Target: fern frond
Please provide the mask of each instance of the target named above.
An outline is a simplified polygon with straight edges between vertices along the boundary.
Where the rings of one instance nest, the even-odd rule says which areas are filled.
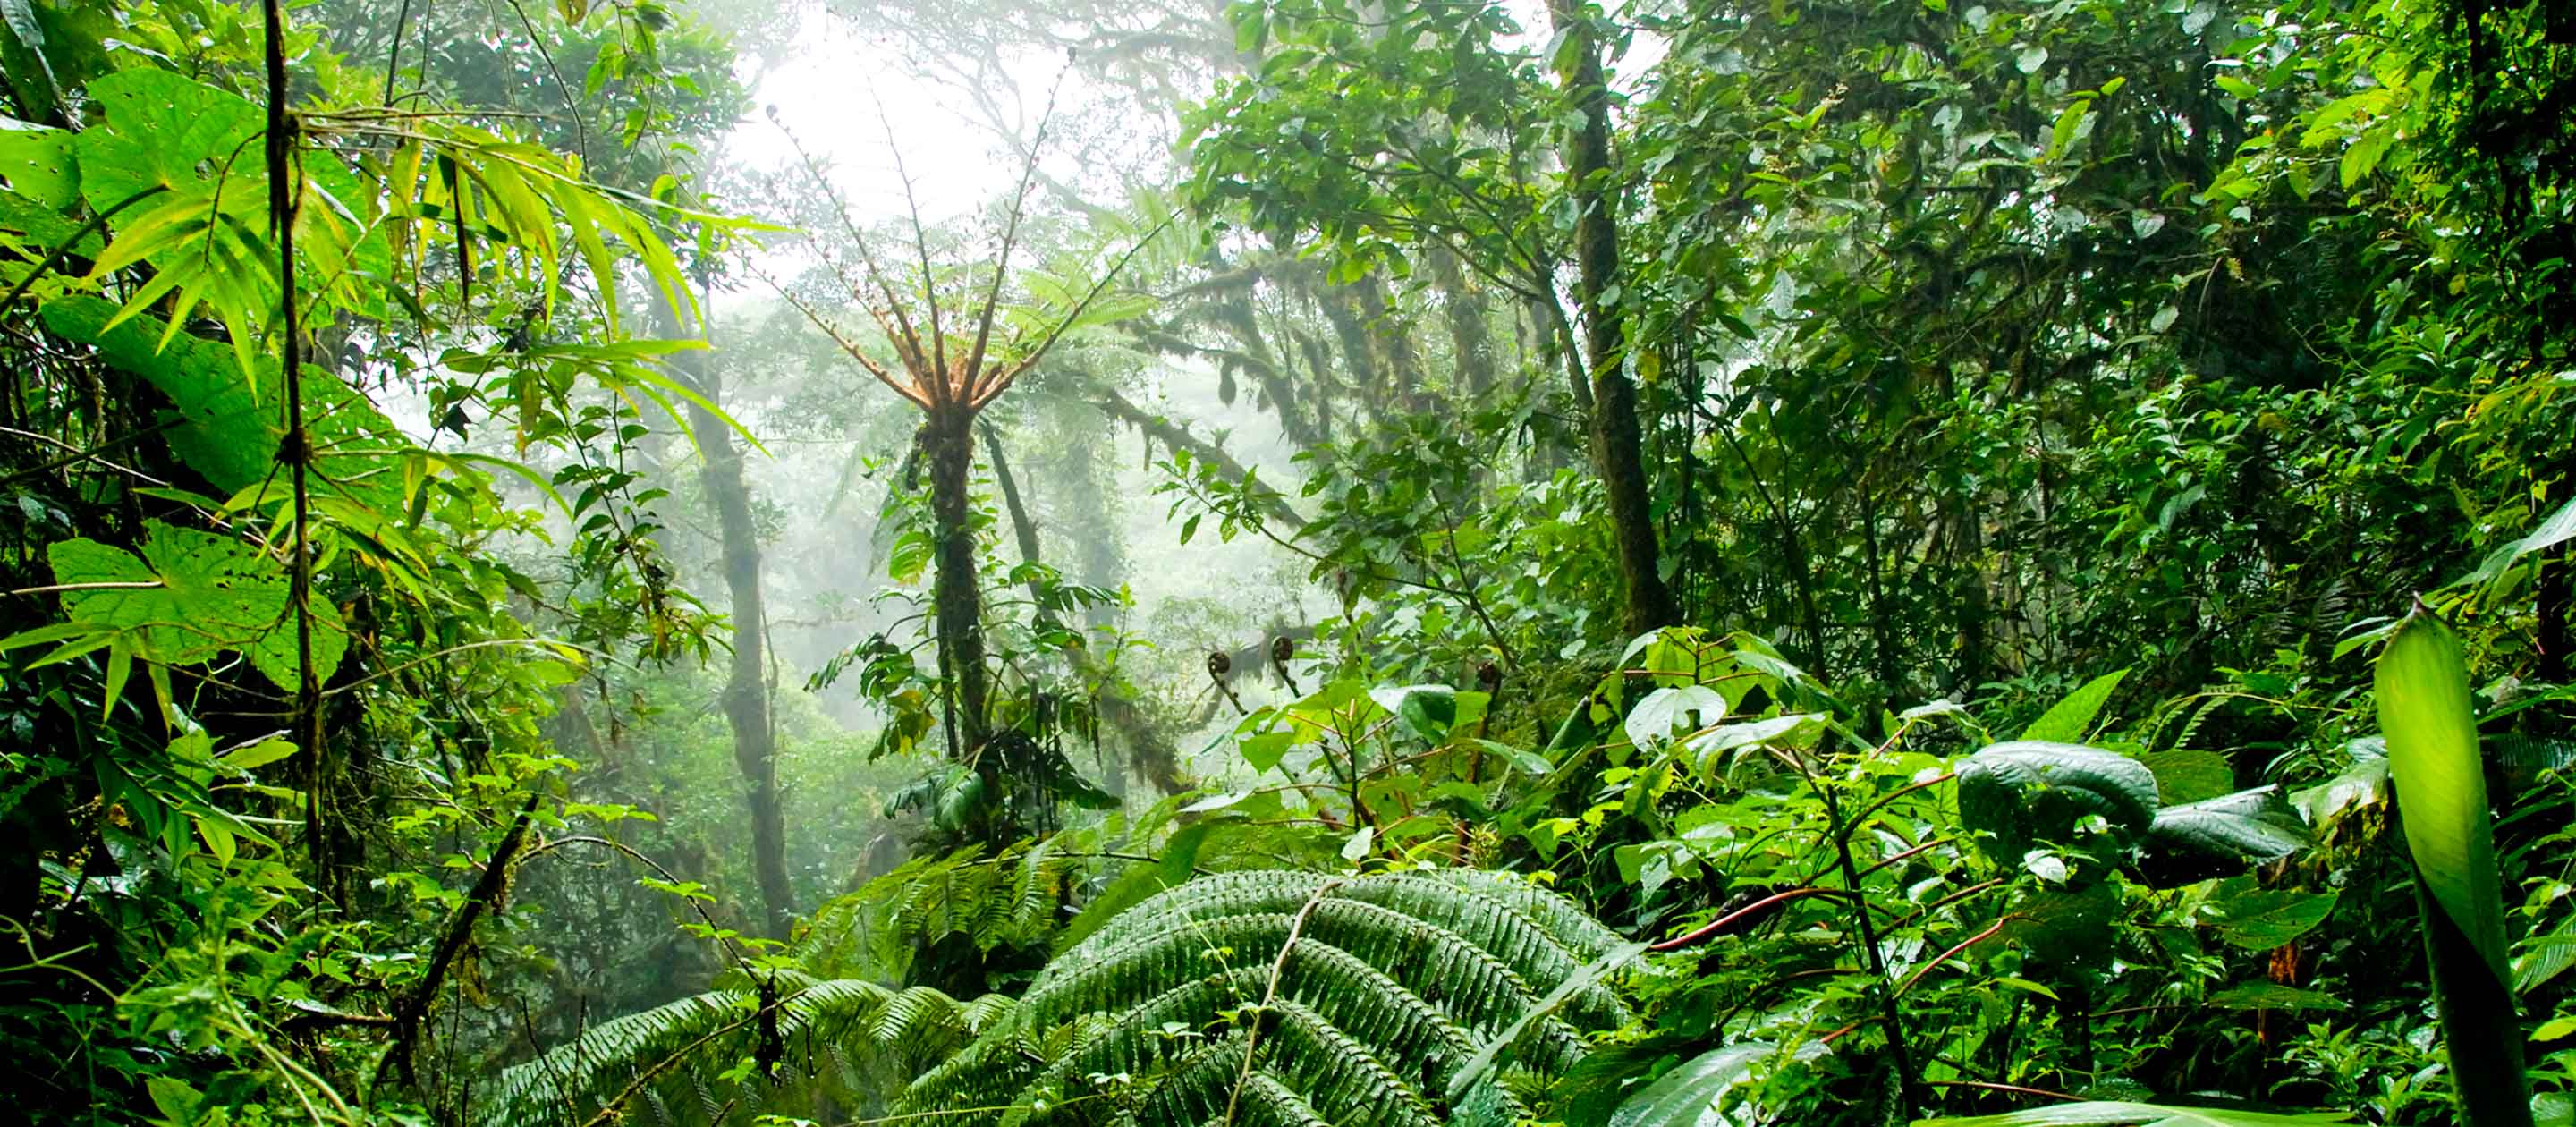
[[[1490,1078],[1471,1083],[1453,1104],[1450,1083],[1484,1046],[1519,1025],[1533,1029],[1508,1049],[1522,1067],[1554,1072],[1579,1061],[1586,1043],[1575,1022],[1597,1028],[1624,1017],[1624,1007],[1596,984],[1555,1014],[1525,1022],[1540,999],[1616,944],[1616,936],[1560,898],[1508,878],[1412,873],[1357,877],[1267,870],[1206,877],[1141,901],[1059,955],[1024,997],[1008,1028],[996,1028],[913,1087],[903,1105],[920,1111],[1005,1106],[1004,1127],[1107,1122],[1121,1105],[1137,1125],[1198,1124],[1225,1119],[1231,1104],[1234,1123],[1417,1127],[1466,1121],[1505,1122],[1526,1110]]]
[[[480,1119],[490,1127],[544,1127],[582,1123],[613,1103],[634,1103],[660,1122],[674,1122],[674,1101],[706,1111],[688,1121],[714,1121],[728,1108],[754,1111],[783,1092],[760,1076],[728,1081],[720,1074],[741,1064],[756,1051],[762,995],[756,990],[722,988],[603,1023],[536,1058],[503,1071]],[[929,989],[897,991],[861,980],[820,979],[780,970],[775,985],[777,1025],[785,1050],[776,1080],[843,1082],[859,1074],[853,1056],[896,1063],[928,1060],[953,1048],[978,1030],[1002,1023],[1008,1004],[961,1003]],[[878,1036],[891,1027],[903,1036]]]

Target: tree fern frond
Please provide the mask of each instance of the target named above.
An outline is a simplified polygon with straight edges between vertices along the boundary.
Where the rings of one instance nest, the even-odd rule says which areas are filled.
[[[756,1051],[762,996],[758,990],[724,988],[595,1025],[576,1039],[502,1072],[481,1118],[489,1127],[546,1127],[583,1122],[618,1101],[641,1105],[662,1122],[676,1122],[669,1100],[683,1095],[713,1119],[726,1108],[757,1110],[776,1090],[760,1078],[738,1083],[718,1076]],[[776,979],[777,1026],[786,1050],[781,1076],[824,1081],[853,1074],[847,1053],[899,1062],[928,1059],[996,1020],[995,1007],[958,1003],[934,991],[897,991],[861,980],[820,979],[780,970]],[[875,1037],[887,1009],[899,1003],[913,1010],[900,1026],[926,1035],[892,1040]],[[950,1013],[932,1012],[944,1002]]]
[[[1624,938],[1589,914],[1576,901],[1510,874],[1468,869],[1450,869],[1421,874],[1420,879],[1444,882],[1480,896],[1496,899],[1517,909],[1543,932],[1586,963],[1622,944]]]
[[[1241,1037],[1227,1037],[1193,1053],[1146,1095],[1134,1110],[1117,1121],[1121,1127],[1156,1127],[1167,1124],[1205,1124],[1223,1117],[1226,1088],[1242,1075],[1247,1046]]]
[[[1451,1081],[1488,1043],[1517,1026],[1534,1031],[1505,1049],[1524,1067],[1557,1071],[1579,1060],[1586,1043],[1572,1020],[1596,1028],[1625,1015],[1616,1000],[1596,986],[1555,1014],[1528,1021],[1539,1001],[1616,943],[1616,936],[1553,895],[1519,882],[1442,874],[1345,875],[1268,871],[1209,876],[1145,899],[1061,953],[1033,985],[1011,1020],[913,1086],[903,1105],[921,1111],[1009,1106],[1005,1126],[1106,1122],[1121,1106],[1137,1125],[1200,1124],[1232,1118],[1232,1123],[1413,1127],[1462,1122],[1507,1122],[1525,1109],[1489,1077],[1468,1083],[1452,1102]]]
[[[1081,860],[1064,854],[1049,839],[1015,844],[992,854],[971,846],[941,856],[915,858],[816,909],[793,949],[803,965],[844,975],[901,978],[911,954],[952,934],[963,934],[984,951],[1006,946],[1041,946],[1058,924],[1059,899]]]
[[[1383,1124],[1389,1127],[1440,1127],[1443,1121],[1419,1092],[1405,1083],[1391,1064],[1317,1012],[1295,1001],[1274,1002],[1275,1024],[1268,1027],[1262,1050],[1282,1081],[1305,1095],[1308,1102],[1337,1124]]]
[[[1320,1115],[1296,1091],[1265,1073],[1256,1071],[1243,1079],[1238,1088],[1230,1097],[1234,1113],[1231,1121],[1253,1127],[1336,1127]]]

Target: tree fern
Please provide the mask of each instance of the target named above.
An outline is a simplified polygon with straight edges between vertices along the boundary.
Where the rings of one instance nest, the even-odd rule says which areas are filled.
[[[1204,878],[1138,904],[1059,956],[1031,988],[1011,1020],[915,1083],[905,1103],[923,1112],[1002,1108],[984,1120],[1005,1125],[1218,1123],[1431,1126],[1444,1123],[1507,1122],[1527,1111],[1488,1078],[1471,1083],[1452,1100],[1451,1081],[1480,1048],[1518,1027],[1545,994],[1617,945],[1617,937],[1564,900],[1513,878],[1467,872],[1340,877],[1295,872],[1249,872]],[[1575,992],[1560,1012],[1530,1023],[1515,1050],[1522,1064],[1551,1071],[1572,1065],[1584,1051],[1579,1027],[1613,1024],[1626,1016],[1615,995],[1594,985]]]

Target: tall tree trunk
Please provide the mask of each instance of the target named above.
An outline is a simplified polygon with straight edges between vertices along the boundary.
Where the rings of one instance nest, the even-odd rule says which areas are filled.
[[[1575,65],[1559,74],[1559,81],[1580,113],[1581,123],[1565,145],[1566,172],[1576,206],[1577,295],[1582,306],[1585,353],[1592,399],[1590,446],[1596,471],[1604,481],[1625,588],[1625,625],[1631,635],[1679,623],[1679,612],[1659,570],[1659,554],[1642,454],[1636,389],[1623,370],[1624,324],[1605,296],[1617,283],[1619,263],[1618,236],[1609,192],[1608,99],[1594,31],[1580,0],[1548,0],[1554,30],[1568,38]]]
[[[1097,712],[1127,743],[1131,764],[1165,795],[1184,793],[1192,784],[1179,770],[1179,752],[1170,739],[1152,725],[1137,704],[1129,685],[1104,677],[1087,646],[1071,650],[1068,656],[1078,675],[1095,685]],[[1041,545],[1014,477],[994,433],[988,426],[985,431],[988,457],[1023,561],[1042,566]],[[1125,795],[1125,774],[1104,761],[1104,789],[1123,799]],[[1033,601],[1039,597],[1039,585],[1032,579],[1028,587]],[[1035,612],[1042,618],[1053,618],[1042,605]]]
[[[1472,290],[1458,256],[1444,247],[1430,252],[1431,267],[1443,298],[1443,308],[1451,345],[1456,387],[1474,401],[1480,402],[1493,387],[1495,372],[1494,356],[1484,299]]]
[[[953,688],[954,729],[961,754],[973,757],[988,733],[987,676],[981,621],[981,604],[970,499],[974,411],[966,404],[947,404],[928,410],[923,431],[924,453],[930,479],[932,515],[935,527],[933,605],[939,647]]]
[[[722,706],[732,735],[737,766],[747,785],[756,877],[764,908],[762,932],[771,938],[786,939],[794,907],[785,859],[783,814],[776,776],[776,742],[763,660],[766,636],[759,547],[742,457],[729,427],[713,413],[693,404],[688,410],[694,438],[704,458],[701,479],[717,515],[734,638]],[[685,351],[673,355],[675,369],[710,404],[721,404],[721,387],[705,367],[701,353]],[[673,339],[685,335],[677,314],[657,288],[654,306],[662,334]]]

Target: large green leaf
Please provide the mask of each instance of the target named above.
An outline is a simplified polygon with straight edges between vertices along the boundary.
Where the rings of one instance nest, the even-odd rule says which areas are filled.
[[[2300,1011],[2307,1010],[2343,1010],[2347,1005],[2340,999],[2325,992],[2286,986],[2266,981],[2254,981],[2239,984],[2214,993],[2204,1000],[2204,1004],[2219,1009]]]
[[[86,92],[95,109],[105,117],[77,135],[81,193],[94,210],[103,210],[150,186],[182,191],[223,181],[226,210],[232,210],[231,196],[238,191],[249,214],[260,214],[265,207],[265,175],[257,138],[264,128],[264,112],[247,100],[164,69],[139,66],[89,82]]]
[[[165,326],[155,318],[140,315],[109,327],[119,311],[114,304],[97,298],[71,297],[48,303],[42,312],[47,328],[65,339],[93,345],[110,365],[151,382],[176,408],[166,440],[183,462],[221,490],[235,492],[266,484],[267,488],[249,499],[253,503],[284,496],[289,486],[275,461],[285,432],[282,380],[274,358],[258,356],[247,379],[223,345],[184,333],[161,343]],[[302,382],[306,424],[315,445],[311,491],[325,500],[340,499],[380,514],[399,513],[406,491],[394,451],[411,446],[378,409],[340,380],[313,368]]]
[[[2149,768],[2135,759],[2082,745],[2049,742],[2013,741],[1988,746],[1960,763],[1958,774],[1961,816],[1969,827],[1994,834],[2001,855],[2016,860],[2035,841],[2066,841],[2080,818],[2100,814],[2130,839],[2149,829],[2157,809],[2157,783]]]
[[[70,131],[39,127],[0,116],[0,187],[43,207],[59,210],[70,208],[78,199],[79,174]]]
[[[2297,815],[2279,798],[2277,788],[2269,785],[2198,802],[2163,808],[2157,812],[2148,835],[2158,850],[2202,859],[2243,863],[2269,862],[2289,855],[2307,844],[2307,836]]]
[[[2290,889],[2251,890],[2213,902],[2204,909],[2221,936],[2237,946],[2255,950],[2268,950],[2282,946],[2315,929],[2330,915],[2338,899],[2336,892],[2311,893]]]
[[[1773,1043],[1757,1041],[1722,1046],[1680,1065],[1625,1100],[1610,1117],[1610,1127],[1729,1127],[1737,1121],[1720,1111],[1723,1098],[1733,1089],[1751,1079],[1756,1066],[1779,1052]]]
[[[2377,703],[2404,832],[2416,869],[2419,907],[2447,1059],[2455,1076],[2460,1119],[2472,1127],[2527,1127],[2532,1121],[2524,1059],[2525,1041],[2512,991],[2498,874],[2477,731],[2460,643],[2447,627],[2420,605],[2395,628],[2374,672]]]
[[[2086,1101],[2033,1108],[2001,1115],[1917,1120],[1914,1127],[2079,1127],[2083,1125],[2134,1125],[2138,1127],[2301,1127],[2350,1122],[2349,1116],[2341,1112],[2318,1112],[2283,1114],[2224,1108],[2179,1107],[2112,1101]]]
[[[292,690],[298,683],[297,627],[291,611],[289,581],[277,561],[232,538],[148,521],[141,557],[85,538],[55,542],[46,551],[58,584],[119,586],[66,591],[62,596],[71,623],[114,638],[114,644],[136,658],[169,665],[199,664],[227,652],[241,652],[277,685]],[[346,630],[334,605],[318,597],[312,604],[312,644],[316,674],[327,679],[346,649]]]
[[[2419,610],[2400,624],[2377,663],[2375,682],[2379,714],[2408,847],[2429,894],[2468,940],[2500,983],[2511,980],[2488,802],[2465,665],[2456,636],[2434,616]]]
[[[2070,742],[2081,739],[2128,671],[2124,669],[2093,679],[2059,702],[2021,733],[2021,741]]]
[[[2576,499],[2572,499],[2555,511],[2531,532],[2497,548],[2472,572],[2448,585],[2454,587],[2479,583],[2494,579],[2520,558],[2555,547],[2576,537]]]

